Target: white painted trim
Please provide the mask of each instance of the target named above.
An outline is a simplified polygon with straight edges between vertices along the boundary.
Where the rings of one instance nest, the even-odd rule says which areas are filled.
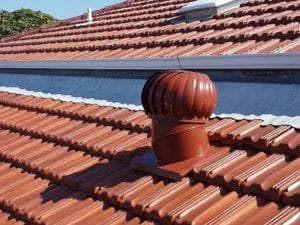
[[[41,92],[29,91],[25,89],[21,89],[17,87],[6,87],[0,86],[0,91],[17,94],[46,98],[68,102],[94,104],[101,106],[108,106],[118,108],[126,108],[132,110],[138,111],[143,110],[143,106],[139,105],[140,106],[129,104],[131,105],[115,102],[111,102],[104,100],[99,100],[91,98],[74,97],[69,95],[54,94]],[[251,120],[262,120],[262,125],[272,125],[276,126],[287,125],[295,128],[300,129],[300,116],[291,117],[287,116],[277,116],[269,114],[259,115],[254,115],[232,114],[221,114],[217,115],[213,114],[212,118],[218,117],[219,118],[230,118],[238,120],[244,120],[242,119]]]
[[[275,54],[251,54],[233,55],[211,56],[187,57],[182,56],[170,58],[161,58],[113,59],[85,60],[56,60],[34,61],[0,61],[0,68],[23,69],[61,69],[106,70],[158,70],[191,69],[300,69],[300,53],[277,53]]]
[[[300,129],[300,116],[292,116],[294,117],[284,115],[278,116],[270,114],[254,115],[255,114],[250,115],[246,115],[234,113],[230,114],[223,113],[221,114],[216,114],[218,115],[212,114],[212,118],[218,117],[216,118],[231,118],[237,120],[243,120],[243,119],[251,121],[254,120],[260,120],[262,121],[261,125],[264,126],[270,125],[279,126],[287,125],[295,128]]]
[[[184,6],[178,10],[178,13],[182,13],[183,14],[199,10],[215,8],[217,9],[225,6],[225,9],[226,11],[232,8],[239,7],[240,4],[246,0],[196,0],[198,1],[194,1]]]
[[[196,0],[198,1],[194,1],[184,6],[178,10],[178,12],[183,13],[196,10],[203,9],[218,7],[229,3],[235,0]]]

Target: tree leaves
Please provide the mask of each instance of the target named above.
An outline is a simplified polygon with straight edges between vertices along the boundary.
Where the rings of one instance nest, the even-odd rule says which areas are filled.
[[[29,9],[25,9],[21,9],[13,12],[9,12],[4,10],[0,10],[0,37],[15,35],[15,34],[31,30],[41,26],[41,25],[50,23],[55,22],[58,20],[49,15],[40,11],[34,11]]]

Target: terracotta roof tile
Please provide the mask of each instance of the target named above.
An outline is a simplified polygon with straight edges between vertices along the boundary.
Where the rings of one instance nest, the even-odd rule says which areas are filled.
[[[24,222],[38,224],[81,224],[87,221],[91,224],[239,224],[282,224],[286,222],[290,224],[299,224],[299,174],[300,169],[299,156],[299,131],[288,126],[262,126],[259,120],[252,121],[214,118],[209,121],[207,128],[211,144],[217,151],[196,163],[193,171],[177,183],[162,177],[132,169],[129,164],[134,157],[149,150],[150,146],[150,121],[143,111],[131,111],[126,109],[67,102],[43,98],[0,92],[0,182],[5,184],[0,189],[0,206],[4,215],[11,214],[9,222],[20,224]]]
[[[287,52],[298,52],[300,5],[300,0],[276,1],[267,0],[259,1],[252,0],[242,3],[240,7],[215,16],[208,21],[176,22],[180,16],[176,11],[193,0],[136,1],[129,0],[114,6],[93,12],[94,23],[88,26],[74,26],[86,21],[84,15],[62,21],[56,24],[42,27],[31,32],[0,40],[0,49],[1,60],[56,60],[122,58],[159,57],[170,57],[188,55],[198,56],[202,55],[258,53]],[[209,50],[202,52],[202,46],[215,45],[219,49],[215,51]],[[233,46],[232,50],[227,48],[231,45]]]
[[[12,215],[4,211],[0,210],[0,223],[4,225],[22,225],[26,224],[24,222],[19,220],[12,217]]]

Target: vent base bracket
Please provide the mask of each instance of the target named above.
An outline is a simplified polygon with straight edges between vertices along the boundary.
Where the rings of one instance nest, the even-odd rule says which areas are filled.
[[[135,157],[132,161],[130,167],[137,170],[144,172],[145,172],[172,180],[176,181],[180,181],[182,178],[193,170],[194,166],[199,160],[203,159],[203,156],[198,156],[194,158],[187,160],[162,166],[159,166],[159,164],[156,158],[155,154],[153,150],[149,150],[149,151],[145,153],[142,155]]]

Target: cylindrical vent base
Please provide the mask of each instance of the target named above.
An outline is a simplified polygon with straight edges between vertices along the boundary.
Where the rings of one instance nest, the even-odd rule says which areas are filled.
[[[184,121],[172,121],[164,119],[152,119],[152,145],[159,163],[161,165],[166,165],[190,159],[198,156],[203,155],[208,151],[209,143],[207,135],[205,129],[205,120],[197,123]]]

